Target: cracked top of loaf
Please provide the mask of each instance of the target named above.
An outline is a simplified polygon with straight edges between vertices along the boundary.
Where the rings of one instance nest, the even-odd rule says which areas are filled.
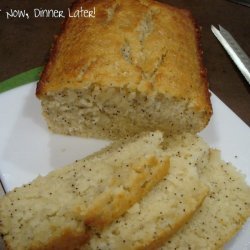
[[[196,25],[189,11],[177,8],[151,0],[91,0],[80,0],[72,6],[71,13],[81,8],[91,10],[95,9],[95,18],[68,18],[65,22],[61,32],[56,40],[48,63],[44,70],[37,87],[37,95],[41,100],[47,95],[65,89],[81,89],[96,86],[103,88],[114,87],[127,89],[131,91],[138,91],[147,95],[161,95],[190,101],[190,105],[199,111],[205,111],[208,115],[212,114],[205,68],[202,63],[199,39],[199,29]]]

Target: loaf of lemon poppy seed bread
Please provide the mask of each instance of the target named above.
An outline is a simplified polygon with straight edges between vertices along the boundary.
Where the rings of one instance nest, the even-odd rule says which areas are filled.
[[[152,0],[96,0],[90,1],[80,0],[72,7],[72,11],[79,10],[81,6],[85,9],[96,10],[95,18],[68,18],[55,42],[49,61],[43,72],[37,87],[36,93],[42,104],[43,113],[51,130],[57,133],[91,137],[115,139],[133,135],[145,131],[161,130],[168,134],[187,132],[195,133],[203,129],[209,121],[212,112],[205,69],[202,63],[202,54],[199,44],[199,31],[191,15],[187,10],[180,9]]]
[[[0,232],[3,236],[7,249],[13,250],[58,249],[75,249],[85,243],[88,238],[92,228],[101,228],[108,224],[121,215],[130,207],[139,200],[162,179],[167,174],[169,166],[169,158],[161,148],[162,136],[161,132],[156,132],[132,139],[124,144],[122,142],[118,147],[112,146],[93,156],[76,162],[70,165],[54,171],[44,177],[39,177],[31,183],[20,188],[17,188],[6,195],[0,200]]]
[[[171,137],[165,140],[166,151],[170,157],[170,167],[168,175],[146,195],[143,199],[132,206],[125,215],[119,218],[108,227],[102,231],[97,231],[88,244],[83,247],[82,250],[116,250],[155,249],[160,246],[175,233],[181,227],[192,218],[193,213],[198,209],[208,192],[208,187],[200,180],[198,172],[197,166],[206,166],[209,156],[209,147],[202,139],[190,134],[185,135]]]

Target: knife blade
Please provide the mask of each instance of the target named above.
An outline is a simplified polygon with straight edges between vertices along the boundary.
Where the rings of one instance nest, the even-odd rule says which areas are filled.
[[[231,2],[242,5],[249,7],[250,7],[250,0],[228,0]]]
[[[236,65],[248,82],[250,85],[250,60],[248,56],[233,37],[228,31],[221,26],[219,24],[219,29],[215,28],[212,24],[211,29],[212,31],[216,37],[220,42],[229,55]]]

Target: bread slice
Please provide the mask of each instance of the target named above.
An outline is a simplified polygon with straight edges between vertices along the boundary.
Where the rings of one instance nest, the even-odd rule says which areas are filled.
[[[200,169],[201,178],[208,186],[209,184],[210,192],[199,209],[188,223],[169,240],[161,250],[172,250],[176,249],[180,250],[193,249],[193,250],[200,249],[204,250],[221,249],[225,243],[231,239],[242,226],[250,215],[250,187],[245,184],[244,177],[231,165],[221,160],[219,151],[215,150],[211,150],[209,164]]]
[[[111,147],[98,154],[76,162],[72,164],[54,171],[44,177],[39,177],[31,183],[23,186],[12,191],[0,200],[0,232],[2,233],[8,249],[14,250],[45,249],[75,249],[84,243],[87,239],[92,228],[100,228],[110,223],[122,214],[143,196],[167,174],[169,166],[169,158],[161,148],[162,134],[158,132],[144,135],[129,142],[123,143],[117,148]]]
[[[200,180],[197,172],[196,165],[204,165],[208,157],[209,147],[199,138],[192,135],[186,135],[167,139],[167,147],[166,151],[170,154],[170,165],[169,174],[150,192],[140,201],[132,206],[125,215],[118,219],[101,232],[96,232],[95,236],[91,238],[90,242],[81,250],[113,250],[150,249],[154,249],[158,246],[161,245],[185,223],[189,220],[192,215],[200,205],[207,194],[208,189]]]
[[[66,21],[60,34],[56,41],[47,65],[38,84],[36,94],[40,98],[44,115],[51,130],[57,133],[82,136],[113,139],[122,138],[146,131],[162,130],[167,134],[186,132],[194,133],[203,129],[208,122],[212,113],[205,68],[202,63],[202,53],[200,49],[199,30],[195,24],[192,16],[188,11],[180,9],[152,0],[96,0],[90,1],[80,0],[72,7],[72,13],[82,7],[91,10],[95,7],[96,11],[95,18],[70,18]]]

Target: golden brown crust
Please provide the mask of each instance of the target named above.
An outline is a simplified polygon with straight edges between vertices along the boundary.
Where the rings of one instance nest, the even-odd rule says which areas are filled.
[[[58,52],[60,45],[60,38],[65,32],[66,34],[67,27],[68,29],[69,17],[62,22],[62,23],[60,31],[58,35],[55,35],[54,40],[54,41],[50,50],[49,60],[48,61],[44,68],[39,81],[37,85],[36,92],[37,97],[41,98],[40,97],[44,94],[43,93],[46,88],[46,82],[48,81],[49,75],[49,70],[55,63]],[[76,0],[72,3],[72,4],[70,8],[71,11],[73,11],[77,9],[80,5],[80,1]],[[89,2],[89,0],[82,0],[82,2]]]
[[[82,232],[76,233],[78,232],[72,232],[72,230],[65,230],[65,232],[59,237],[52,239],[46,245],[41,245],[35,244],[28,249],[26,250],[59,250],[57,249],[64,250],[73,250],[78,249],[83,245],[88,242],[91,236],[91,232]],[[14,249],[9,245],[7,241],[4,241],[6,250],[17,250],[15,249]]]
[[[60,50],[63,39],[62,37],[66,35],[67,33],[67,29],[68,29],[71,22],[71,19],[68,17],[62,24],[60,33],[56,36],[55,37],[54,42],[50,51],[50,54],[49,59],[42,73],[36,89],[36,94],[38,98],[42,98],[43,96],[47,94],[47,88],[50,89],[50,85],[49,87],[48,84],[50,80],[50,72],[51,68],[53,68],[56,63],[58,53],[62,53]],[[87,4],[83,6],[87,9],[88,7],[90,8],[93,6],[90,6],[91,1],[87,0],[76,0],[72,5],[70,8],[71,13],[72,12],[81,6],[86,3]],[[56,84],[55,88],[56,87],[61,84],[53,83],[52,84],[52,85]]]
[[[208,121],[211,116],[213,111],[212,112],[212,107],[210,97],[211,95],[208,89],[209,89],[209,84],[207,74],[207,70],[204,64],[203,55],[204,52],[203,51],[201,41],[201,28],[198,24],[190,12],[190,17],[193,22],[193,23],[196,28],[196,41],[198,54],[199,58],[200,68],[201,69],[200,74],[204,84],[200,87],[203,87],[203,91],[205,98],[207,106],[208,105],[207,109],[207,113]]]
[[[55,35],[53,44],[50,50],[49,60],[48,61],[44,68],[39,81],[36,88],[36,94],[39,99],[42,95],[42,93],[46,87],[45,85],[46,81],[47,81],[49,68],[52,67],[55,62],[58,49],[59,45],[59,38],[62,34],[66,32],[66,27],[68,19],[67,19],[62,22],[60,33],[57,35]],[[76,0],[72,5],[70,9],[74,9],[77,2]]]
[[[46,246],[38,246],[38,245],[30,247],[30,249],[28,250],[59,250],[57,249],[64,250],[73,250],[77,249],[89,240],[90,236],[90,233],[82,233],[73,232],[70,230],[66,231],[59,237],[50,240]]]
[[[91,85],[98,85],[104,87],[111,87],[126,88],[143,92],[148,95],[162,94],[174,97],[178,99],[185,99],[190,101],[195,110],[206,113],[208,121],[212,112],[208,89],[206,70],[202,61],[202,51],[200,47],[200,38],[199,31],[190,12],[151,0],[145,1],[120,1],[116,0],[100,1],[86,1],[82,0],[74,4],[71,10],[75,10],[82,5],[86,9],[96,8],[96,17],[92,19],[88,18],[68,18],[64,24],[61,33],[57,39],[51,53],[50,59],[37,86],[37,95],[41,100],[48,93],[61,90],[66,88],[73,89],[87,88]],[[124,46],[128,46],[130,53],[126,61],[121,51]]]

